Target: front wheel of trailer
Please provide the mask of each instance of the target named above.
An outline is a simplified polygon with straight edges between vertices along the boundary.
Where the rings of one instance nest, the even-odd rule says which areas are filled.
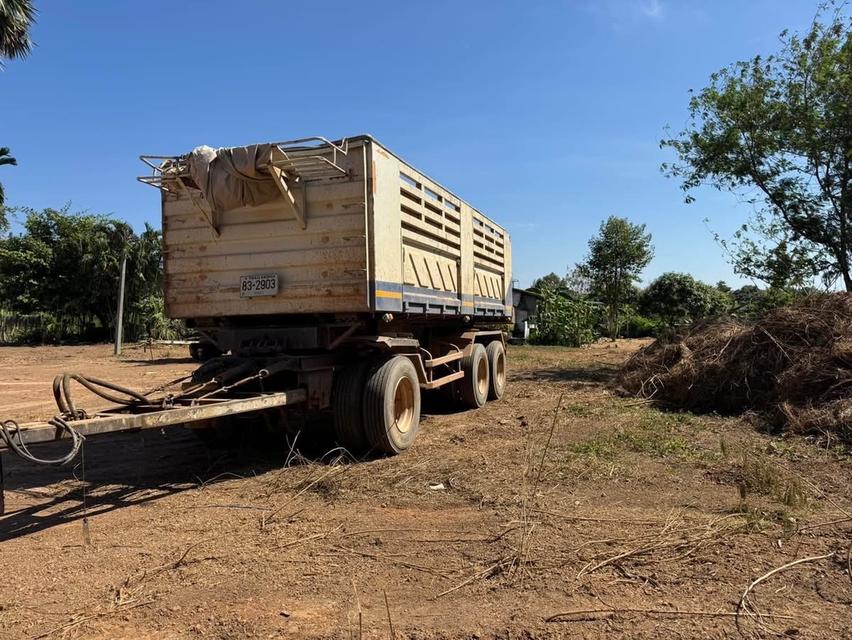
[[[419,428],[421,404],[420,387],[415,367],[407,357],[395,356],[378,364],[369,373],[365,387],[363,413],[366,436],[373,451],[391,454],[399,453],[409,448],[415,439]]]
[[[362,362],[347,366],[335,372],[332,398],[335,433],[338,443],[344,447],[355,456],[361,456],[368,448],[367,439],[364,428],[363,413],[364,392],[367,375],[369,371],[369,363]]]

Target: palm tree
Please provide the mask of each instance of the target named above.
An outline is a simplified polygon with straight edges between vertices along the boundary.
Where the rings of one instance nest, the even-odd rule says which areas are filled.
[[[11,150],[7,147],[0,147],[0,166],[7,165],[17,165],[17,159],[9,155]],[[1,182],[0,185],[0,213],[5,201],[5,193]],[[1,4],[4,0],[0,0]],[[2,222],[2,218],[0,218],[0,222]]]
[[[34,22],[36,12],[31,0],[0,0],[0,68],[4,59],[19,59],[27,56],[31,52],[33,44],[29,35],[30,28]]]

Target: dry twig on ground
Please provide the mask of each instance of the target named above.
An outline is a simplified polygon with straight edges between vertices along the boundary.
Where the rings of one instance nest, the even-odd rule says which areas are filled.
[[[571,622],[583,616],[598,615],[637,614],[667,616],[704,617],[732,617],[738,615],[734,612],[726,611],[687,610],[648,608],[619,607],[615,608],[603,608],[579,609],[558,613],[545,618],[545,622]],[[779,614],[775,615],[771,614],[765,617],[781,619],[795,619],[795,616]]]
[[[596,544],[619,544],[629,547],[625,551],[615,554],[600,552],[593,554],[586,564],[577,575],[577,579],[605,567],[630,559],[645,559],[652,556],[657,561],[678,561],[692,555],[700,549],[725,539],[733,533],[745,530],[748,524],[744,522],[732,522],[741,514],[733,514],[714,519],[705,524],[695,525],[688,525],[679,516],[672,514],[659,532],[646,534],[627,539],[610,539],[585,543],[578,549]]]
[[[760,576],[751,582],[745,590],[739,601],[736,611],[734,612],[737,628],[742,635],[743,633],[740,623],[740,616],[745,615],[756,620],[758,626],[766,630],[766,626],[761,622],[761,618],[772,617],[758,611],[756,607],[751,604],[748,597],[751,592],[757,585],[778,573],[803,564],[817,561],[833,557],[836,552],[832,552],[827,554],[802,558],[792,561],[771,570]]]

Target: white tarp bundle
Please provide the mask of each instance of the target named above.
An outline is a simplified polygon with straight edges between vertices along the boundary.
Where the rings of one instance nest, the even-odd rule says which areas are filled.
[[[284,153],[274,144],[258,144],[243,147],[223,148],[216,149],[206,146],[198,146],[188,156],[189,171],[196,184],[201,190],[214,213],[244,206],[253,206],[272,201],[281,197],[281,192],[269,173],[268,167],[271,161],[285,159]]]

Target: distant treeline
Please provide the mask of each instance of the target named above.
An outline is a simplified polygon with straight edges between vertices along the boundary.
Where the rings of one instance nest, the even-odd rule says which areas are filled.
[[[165,319],[162,292],[162,257],[160,232],[148,226],[137,235],[127,223],[108,216],[70,212],[67,206],[61,209],[5,209],[6,216],[20,219],[21,230],[0,238],[0,343],[55,343],[73,341],[108,341],[114,336],[122,256],[127,255],[125,297],[124,334],[127,340],[173,337],[182,331],[182,325]]]
[[[752,320],[760,318],[769,311],[792,303],[817,291],[809,288],[779,290],[748,285],[733,290],[724,281],[713,285],[702,282],[687,274],[670,272],[660,276],[643,289],[634,286],[629,288],[620,304],[621,321],[616,337],[654,337],[670,333],[697,321],[725,317]],[[607,308],[595,299],[595,290],[578,290],[572,276],[564,278],[552,273],[536,280],[530,288],[539,296],[533,341],[542,344],[556,344],[575,346],[586,344],[602,336],[611,336],[606,318]]]

